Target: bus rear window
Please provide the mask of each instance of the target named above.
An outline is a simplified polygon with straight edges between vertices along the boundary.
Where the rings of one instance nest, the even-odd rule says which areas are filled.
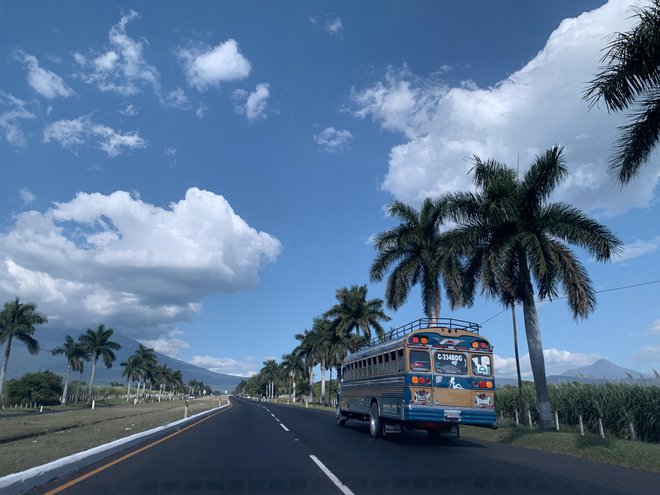
[[[490,356],[484,355],[472,355],[472,364],[473,374],[478,375],[490,376],[492,374],[491,361]]]
[[[410,368],[411,371],[430,371],[431,368],[429,354],[427,351],[415,350],[411,350],[409,354],[409,358]]]
[[[435,369],[437,373],[464,375],[467,374],[467,360],[464,354],[453,352],[435,352]]]

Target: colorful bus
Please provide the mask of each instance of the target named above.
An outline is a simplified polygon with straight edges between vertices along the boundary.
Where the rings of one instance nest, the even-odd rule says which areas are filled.
[[[459,437],[459,424],[496,428],[495,397],[495,381],[493,365],[493,348],[489,341],[480,335],[480,326],[475,323],[453,319],[433,319],[423,318],[393,330],[386,341],[373,342],[350,354],[343,361],[337,408],[337,424],[343,426],[348,419],[368,420],[371,436],[377,438],[389,433],[400,432],[402,427],[427,431],[430,438],[435,440],[444,436]]]

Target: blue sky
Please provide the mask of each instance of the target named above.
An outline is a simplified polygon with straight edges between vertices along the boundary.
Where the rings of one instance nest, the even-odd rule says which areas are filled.
[[[598,264],[581,253],[597,291],[660,280],[659,157],[657,150],[639,178],[622,190],[610,179],[605,164],[623,115],[609,115],[603,107],[590,110],[580,95],[595,72],[610,33],[630,29],[633,1],[495,2],[196,2],[194,8],[179,2],[0,2],[0,298],[33,301],[50,317],[49,327],[68,328],[75,335],[102,322],[167,354],[221,372],[245,375],[258,371],[264,358],[279,357],[296,346],[293,335],[311,326],[312,319],[332,306],[337,287],[368,283],[369,297],[384,297],[384,284],[369,284],[368,271],[374,256],[372,237],[393,224],[384,209],[394,198],[417,206],[424,197],[471,188],[468,157],[476,154],[526,168],[535,155],[555,144],[564,145],[570,176],[554,198],[574,203],[610,227],[626,245],[623,255],[609,264]],[[660,367],[660,283],[599,294],[597,310],[585,321],[575,322],[562,300],[539,305],[548,372],[556,373],[604,358],[645,373]],[[505,313],[485,323],[483,332],[494,342],[500,376],[514,373],[510,315]],[[496,302],[481,297],[473,307],[443,314],[481,323],[502,311]],[[390,316],[395,327],[423,315],[417,288],[405,306]]]

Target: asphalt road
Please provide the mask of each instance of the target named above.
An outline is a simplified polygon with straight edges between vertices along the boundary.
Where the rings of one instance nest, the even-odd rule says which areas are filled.
[[[658,493],[660,475],[511,446],[465,439],[444,441],[438,445],[430,443],[423,433],[399,436],[382,440],[371,440],[367,424],[351,420],[343,429],[335,425],[334,415],[313,410],[232,399],[232,406],[154,445],[150,442],[114,456],[86,469],[33,490],[30,494],[178,494],[253,493],[372,494],[395,493],[491,494],[647,494]]]

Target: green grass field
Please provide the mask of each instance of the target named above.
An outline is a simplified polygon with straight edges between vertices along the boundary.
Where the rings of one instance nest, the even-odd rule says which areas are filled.
[[[182,400],[144,403],[136,405],[128,404],[124,401],[117,400],[106,403],[97,403],[95,410],[85,407],[74,408],[59,406],[48,408],[52,411],[62,411],[49,414],[41,414],[37,411],[24,415],[8,417],[8,410],[0,418],[0,448],[2,452],[0,459],[0,476],[17,472],[55,460],[103,444],[182,419],[184,415],[184,404]],[[189,416],[218,407],[218,397],[190,400]],[[20,410],[12,410],[13,415]]]

